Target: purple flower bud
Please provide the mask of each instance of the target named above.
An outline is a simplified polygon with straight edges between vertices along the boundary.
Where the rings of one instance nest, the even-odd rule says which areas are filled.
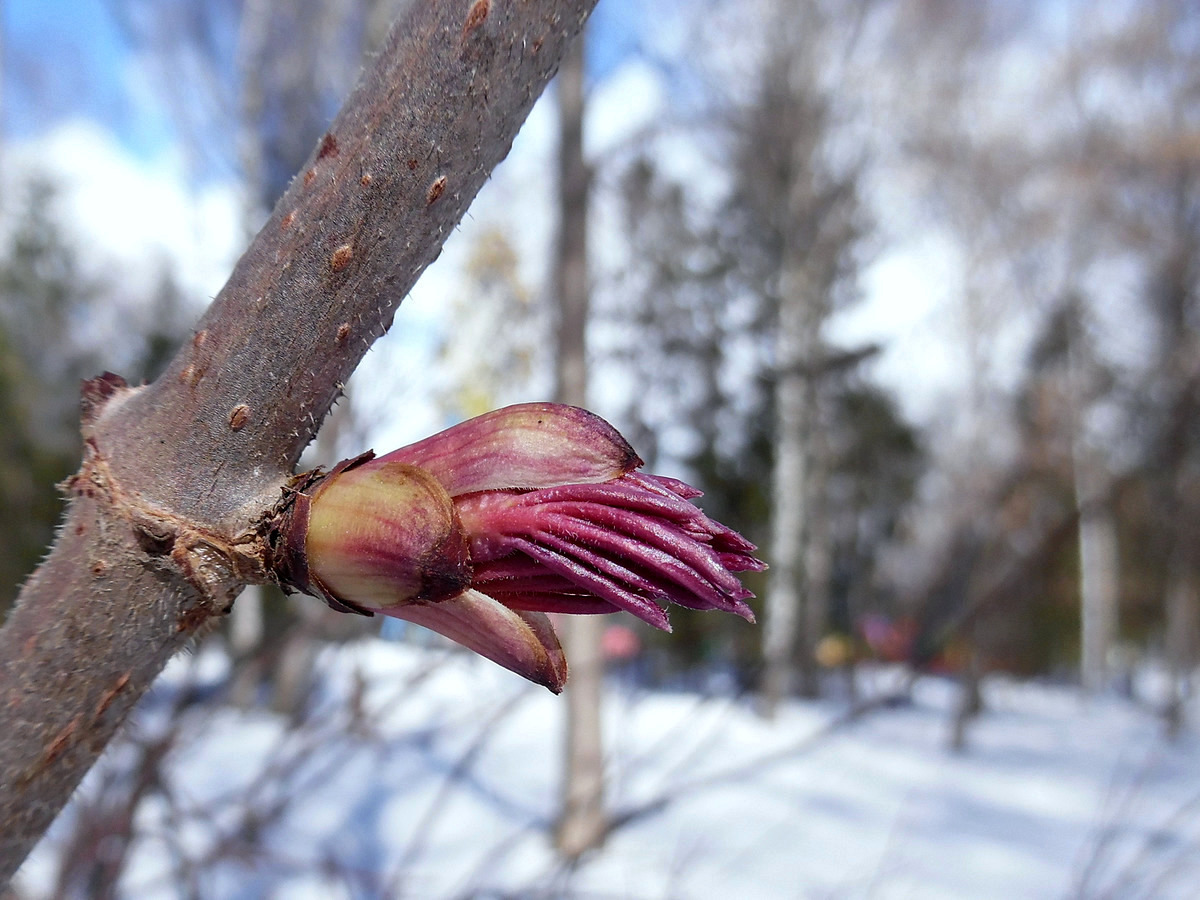
[[[604,420],[580,408],[535,402],[491,412],[374,460],[370,454],[340,463],[329,475],[306,475],[280,528],[284,552],[276,570],[282,583],[323,597],[335,608],[369,614],[376,612],[419,623],[558,693],[567,676],[566,661],[546,613],[588,614],[628,611],[656,627],[670,630],[663,606],[669,602],[695,609],[719,609],[755,620],[746,602],[752,595],[732,573],[765,569],[750,543],[688,502],[700,492],[677,480],[634,472],[642,463],[624,439]]]

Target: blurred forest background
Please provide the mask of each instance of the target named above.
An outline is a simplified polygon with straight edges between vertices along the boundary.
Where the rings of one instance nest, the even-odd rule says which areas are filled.
[[[858,716],[883,700],[863,687],[864,666],[952,676],[962,685],[949,740],[961,748],[984,705],[980,682],[994,673],[1067,682],[1092,695],[1116,692],[1151,707],[1168,736],[1187,731],[1200,641],[1200,9],[1185,1],[721,0],[601,0],[582,59],[571,61],[441,260],[354,380],[310,456],[322,464],[514,401],[552,397],[589,404],[625,432],[652,470],[684,477],[704,490],[705,510],[752,537],[772,568],[753,580],[760,625],[673,608],[673,636],[610,621],[567,635],[583,698],[589,658],[607,657],[611,676],[648,688],[732,693],[769,718],[797,698],[834,700]],[[62,506],[54,486],[76,467],[78,380],[109,369],[133,381],[155,377],[207,301],[177,255],[146,250],[136,273],[70,211],[61,171],[39,166],[19,146],[31,139],[30,108],[58,115],[90,90],[113,117],[103,128],[128,129],[129,104],[5,33],[0,103],[9,136],[0,136],[0,515],[8,524],[0,555],[0,605],[6,607],[52,537]],[[311,150],[404,0],[109,0],[92,4],[118,39],[123,82],[153,103],[188,192],[220,185],[237,199],[219,246],[244,245]],[[268,707],[304,724],[319,648],[379,626],[259,592],[242,598],[219,641],[236,662],[220,688],[185,700]],[[82,816],[57,884],[116,884],[121,865],[97,862],[97,829],[130,833],[140,795],[117,805],[109,794],[100,815]],[[570,858],[599,845],[613,824],[599,791],[585,788],[574,812],[568,788],[557,840]],[[1137,692],[1145,666],[1164,673],[1152,695]],[[142,744],[134,766],[150,767],[162,746]]]

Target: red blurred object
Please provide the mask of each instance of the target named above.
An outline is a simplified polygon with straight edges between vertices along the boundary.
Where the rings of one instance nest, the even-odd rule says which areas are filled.
[[[627,626],[616,624],[607,627],[602,634],[601,649],[605,660],[611,662],[625,662],[637,657],[641,651],[641,643],[640,639],[634,630]]]

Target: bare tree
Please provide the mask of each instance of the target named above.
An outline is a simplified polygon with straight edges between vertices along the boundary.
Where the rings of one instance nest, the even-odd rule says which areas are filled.
[[[1070,555],[1071,574],[1044,592],[1078,604],[1078,632],[1050,634],[1055,620],[1027,621],[1022,627],[1063,665],[1078,646],[1080,679],[1088,690],[1108,683],[1107,660],[1127,616],[1126,636],[1148,633],[1172,672],[1163,711],[1169,730],[1177,730],[1195,675],[1200,627],[1197,580],[1196,422],[1197,164],[1194,136],[1200,84],[1197,80],[1196,15],[1192,5],[1171,0],[1114,7],[1102,17],[1086,6],[1070,6],[1066,22],[1044,18],[1035,4],[976,4],[969,10],[917,0],[902,7],[927,25],[904,89],[929,102],[905,147],[924,159],[942,223],[955,232],[976,271],[968,283],[981,293],[979,328],[986,350],[1003,344],[1003,320],[1025,322],[1044,335],[1055,317],[1064,317],[1058,372],[1043,367],[1018,389],[1059,410],[1056,418],[1043,415],[1038,447],[1026,433],[996,468],[998,484],[1026,479],[1022,490],[962,490],[967,521],[989,521],[987,565],[1007,542],[1013,554],[1034,531],[1006,520],[1006,510],[1047,510],[1068,496],[1074,533],[1045,565],[1060,565]],[[1008,60],[1034,50],[1044,61],[1041,77],[1015,86],[997,78]],[[1032,487],[1031,458],[1052,445],[1060,458],[1041,467],[1042,485]],[[986,407],[992,441],[1009,417],[992,402]],[[1122,499],[1143,497],[1144,513]],[[995,645],[997,627],[978,631]],[[993,371],[989,393],[999,393]]]
[[[1200,322],[1200,154],[1195,149],[1195,122],[1200,106],[1200,48],[1194,38],[1200,15],[1190,3],[1162,1],[1137,7],[1120,33],[1099,36],[1094,52],[1100,57],[1098,77],[1114,72],[1145,102],[1136,106],[1134,121],[1113,123],[1098,110],[1093,124],[1105,151],[1107,171],[1124,176],[1129,187],[1119,212],[1120,238],[1130,238],[1144,261],[1144,303],[1155,327],[1155,347],[1148,385],[1160,399],[1154,412],[1146,462],[1157,493],[1166,561],[1163,585],[1165,647],[1172,688],[1164,712],[1171,734],[1181,729],[1184,707],[1192,689],[1192,675],[1200,658],[1200,430],[1200,344],[1197,327]],[[1112,134],[1117,124],[1125,126],[1120,133]]]
[[[556,83],[559,115],[559,227],[554,266],[554,287],[558,315],[555,396],[558,401],[579,406],[587,405],[588,381],[586,331],[589,314],[588,235],[587,225],[591,176],[583,151],[585,57],[582,39],[577,41],[564,60]],[[571,660],[572,678],[566,693],[567,704],[562,808],[555,841],[565,857],[575,857],[602,844],[608,828],[604,805],[604,750],[601,726],[604,662],[601,652],[602,619],[595,616],[575,616],[564,621],[563,642]]]
[[[505,6],[477,0],[466,9],[446,1],[412,5],[243,258],[188,342],[158,381],[141,388],[126,388],[116,376],[102,376],[85,387],[83,414],[86,451],[81,471],[69,482],[70,505],[57,545],[23,589],[17,607],[0,633],[0,784],[0,879],[8,879],[170,656],[205,624],[228,611],[243,584],[268,580],[270,557],[262,526],[338,391],[371,344],[389,325],[397,305],[510,146],[516,131],[593,6],[595,0],[545,0]]]
[[[826,327],[837,310],[854,299],[872,228],[860,195],[867,156],[852,139],[859,111],[850,64],[862,8],[766,3],[717,5],[716,9],[754,27],[739,29],[735,52],[728,58],[723,20],[706,10],[703,24],[723,38],[688,74],[701,82],[708,106],[697,142],[709,153],[706,175],[675,175],[669,157],[659,158],[654,134],[626,172],[622,185],[630,250],[624,280],[613,306],[634,322],[621,363],[644,386],[629,400],[641,447],[673,446],[664,452],[693,469],[707,493],[704,503],[724,516],[741,517],[748,532],[771,542],[763,645],[720,623],[679,616],[677,625],[705,639],[692,641],[689,663],[732,664],[740,682],[757,680],[765,652],[767,710],[795,686],[814,694],[819,682],[814,650],[829,626],[836,546],[852,513],[846,490],[831,500],[832,483],[847,486],[847,470],[836,473],[830,437],[832,425],[841,443],[863,425],[866,408],[848,403],[857,366],[879,349],[833,347]],[[845,580],[838,587],[837,627],[846,628]],[[661,125],[669,149],[674,133],[690,127],[687,120]],[[680,441],[678,423],[687,423],[686,440]]]
[[[786,4],[775,7],[755,102],[751,106],[740,156],[743,190],[769,236],[773,272],[768,295],[777,308],[775,355],[775,452],[772,478],[771,545],[763,640],[764,663],[761,707],[768,716],[795,685],[808,697],[819,693],[815,648],[827,625],[832,553],[824,505],[829,465],[820,422],[821,386],[831,367],[823,332],[839,294],[852,279],[863,224],[857,196],[857,161],[837,160],[831,137],[840,110],[824,82],[830,73],[820,71],[837,30],[814,5],[799,16]],[[792,685],[796,659],[800,667],[800,684]]]
[[[256,228],[306,157],[313,141],[321,134],[356,77],[367,52],[378,50],[397,11],[408,0],[299,0],[280,7],[261,0],[187,1],[167,5],[139,0],[108,0],[108,5],[144,55],[158,91],[186,149],[199,171],[234,171],[246,189],[247,223]],[[215,145],[206,138],[214,127],[235,135],[237,140]]]
[[[1080,304],[1067,300],[1065,333],[1070,403],[1070,448],[1075,507],[1079,514],[1078,545],[1080,620],[1080,680],[1085,691],[1094,693],[1105,689],[1109,679],[1109,659],[1119,634],[1120,548],[1115,512],[1108,498],[1113,480],[1112,465],[1097,448],[1097,442],[1087,427],[1086,415],[1095,405],[1100,387],[1094,349],[1088,341]]]

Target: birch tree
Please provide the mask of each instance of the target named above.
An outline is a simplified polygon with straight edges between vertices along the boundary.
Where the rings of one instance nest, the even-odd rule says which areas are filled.
[[[591,175],[583,152],[585,57],[582,40],[577,40],[564,60],[556,83],[559,120],[558,174],[559,220],[554,262],[554,293],[557,313],[555,379],[555,398],[560,402],[586,407],[588,399],[587,326],[590,302],[588,263],[588,216]],[[572,661],[572,680],[566,692],[567,701],[562,806],[556,832],[556,845],[565,856],[574,858],[603,842],[607,829],[604,801],[604,750],[601,720],[604,668],[601,646],[602,620],[594,616],[578,616],[564,621],[564,646]]]
[[[840,110],[824,83],[831,73],[817,70],[827,59],[834,29],[814,6],[800,17],[782,6],[776,9],[741,154],[742,187],[769,237],[775,269],[768,295],[776,307],[774,467],[772,477],[770,560],[763,639],[764,669],[761,706],[768,716],[793,686],[809,697],[820,691],[814,649],[826,626],[832,553],[822,507],[829,464],[819,429],[820,382],[828,372],[829,353],[823,333],[839,293],[851,281],[864,222],[857,196],[857,172],[854,161],[838,160],[830,139]],[[800,684],[793,685],[794,660],[800,661]]]
[[[1161,513],[1159,539],[1166,560],[1162,583],[1164,650],[1172,679],[1163,712],[1170,733],[1178,732],[1200,654],[1200,488],[1197,423],[1200,419],[1200,342],[1196,338],[1200,309],[1200,154],[1196,149],[1197,118],[1200,113],[1200,51],[1194,38],[1200,17],[1192,4],[1163,0],[1132,7],[1109,28],[1102,24],[1080,44],[1078,59],[1087,83],[1111,83],[1127,103],[1113,110],[1092,99],[1081,101],[1090,140],[1090,179],[1101,184],[1122,183],[1107,219],[1113,252],[1131,260],[1140,272],[1140,306],[1152,325],[1152,348],[1141,388],[1152,401],[1139,403],[1132,413],[1148,426],[1143,461]]]

